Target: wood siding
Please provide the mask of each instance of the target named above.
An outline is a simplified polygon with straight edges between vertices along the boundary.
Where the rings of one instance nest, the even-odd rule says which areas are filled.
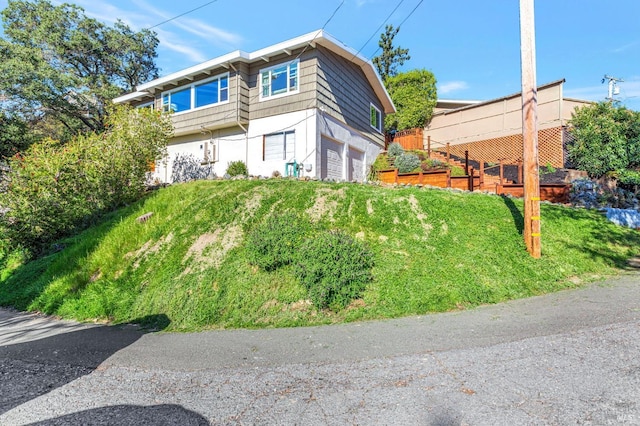
[[[250,65],[248,83],[250,108],[249,119],[251,120],[292,112],[299,111],[315,107],[316,105],[315,89],[316,85],[316,61],[314,57],[314,49],[303,52],[299,59],[298,78],[298,85],[299,89],[297,93],[282,96],[271,99],[260,100],[260,71],[268,68],[286,63],[295,59],[302,51],[293,51],[291,55],[282,54],[272,58],[267,62],[261,62]]]
[[[380,111],[384,109],[360,67],[322,47],[318,46],[314,51],[317,61],[317,93],[318,107],[324,109],[326,113],[343,122],[383,146],[385,137],[370,126],[370,104],[375,105]]]

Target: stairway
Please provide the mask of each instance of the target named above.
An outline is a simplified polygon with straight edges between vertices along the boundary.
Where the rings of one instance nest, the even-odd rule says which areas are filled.
[[[490,191],[495,192],[497,183],[500,183],[499,175],[496,175],[485,172],[484,175],[483,183],[479,189],[485,191]],[[442,162],[447,163],[446,155],[436,151],[431,151],[431,159],[437,160]],[[459,167],[464,169],[465,165],[464,163],[454,158],[450,158],[448,162],[450,165]],[[514,183],[513,181],[507,179],[503,179],[503,183],[507,184]],[[498,173],[497,169],[493,168],[490,172]],[[479,170],[475,170],[474,174],[475,173],[479,173]]]

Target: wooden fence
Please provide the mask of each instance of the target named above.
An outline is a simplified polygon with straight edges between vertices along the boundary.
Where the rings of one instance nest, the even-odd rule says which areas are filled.
[[[378,178],[381,182],[393,184],[418,184],[446,188],[455,188],[465,190],[473,190],[480,187],[480,176],[474,174],[472,167],[468,176],[451,176],[451,171],[449,170],[426,172],[398,173],[398,169],[384,170],[378,172]]]
[[[424,129],[420,128],[416,128],[414,129],[410,129],[397,132],[392,136],[387,134],[385,137],[385,149],[393,142],[399,143],[403,148],[405,150],[424,150],[424,144],[423,135]]]
[[[540,184],[540,197],[542,201],[549,201],[555,203],[568,203],[570,200],[570,191],[571,185],[567,184]],[[496,184],[496,192],[498,195],[507,194],[516,197],[524,197],[524,184]]]

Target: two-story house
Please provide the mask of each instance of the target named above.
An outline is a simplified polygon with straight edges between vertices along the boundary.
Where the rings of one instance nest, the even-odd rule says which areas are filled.
[[[135,106],[148,106],[171,113],[176,132],[168,147],[168,158],[157,165],[153,176],[164,182],[171,182],[172,164],[177,154],[190,154],[204,163],[213,163],[215,174],[223,175],[230,161],[244,160],[251,175],[271,176],[275,170],[284,175],[293,173],[295,163],[301,176],[362,181],[366,179],[368,167],[384,147],[383,124],[384,114],[395,112],[394,106],[371,62],[324,31],[320,30],[253,52],[236,51],[138,86],[135,92],[116,98],[114,103],[129,103]]]

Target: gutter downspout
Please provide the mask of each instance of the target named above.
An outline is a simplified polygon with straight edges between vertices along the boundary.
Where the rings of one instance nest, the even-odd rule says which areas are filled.
[[[233,64],[234,63],[229,62],[230,67],[231,67],[236,75],[236,109],[235,107],[236,113],[236,124],[244,131],[245,135],[245,164],[247,168],[247,172],[249,170],[248,159],[248,129],[241,123],[239,113],[239,91],[241,76],[237,69]]]

